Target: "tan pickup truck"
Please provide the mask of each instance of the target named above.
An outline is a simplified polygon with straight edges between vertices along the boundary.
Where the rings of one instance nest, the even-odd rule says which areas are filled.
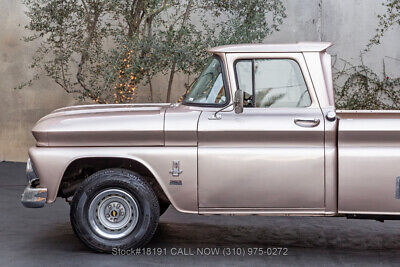
[[[30,148],[27,169],[28,184],[22,196],[22,203],[27,207],[41,207],[61,196],[71,203],[71,223],[76,234],[87,246],[98,251],[109,252],[114,248],[137,248],[145,245],[155,232],[160,215],[171,205],[180,212],[199,214],[310,216],[345,216],[349,218],[396,219],[400,213],[400,113],[396,111],[335,111],[331,69],[331,56],[325,52],[331,43],[298,43],[294,44],[273,44],[230,45],[210,49],[212,59],[179,104],[138,104],[90,105],[61,108],[42,118],[34,127],[32,132],[37,142],[35,147]]]

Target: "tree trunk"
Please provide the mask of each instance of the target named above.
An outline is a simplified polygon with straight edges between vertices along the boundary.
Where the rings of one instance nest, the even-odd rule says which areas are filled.
[[[167,98],[166,102],[169,103],[170,103],[170,99],[171,95],[172,85],[175,72],[176,65],[176,61],[174,60],[172,65],[169,79],[168,86],[167,94]]]
[[[166,102],[169,103],[170,101],[171,92],[172,88],[172,85],[176,69],[176,59],[174,59],[172,64],[171,69],[168,85],[167,94],[167,98]],[[193,4],[193,0],[189,0],[189,1],[184,14],[181,26],[179,33],[177,42],[180,42],[181,37],[183,33],[182,32],[183,28],[185,25],[189,17],[190,11]]]
[[[153,93],[153,89],[150,76],[148,76],[148,81],[150,93],[150,99],[152,103],[154,102]]]
[[[79,64],[78,65],[78,69],[76,74],[76,78],[78,82],[83,89],[82,96],[89,96],[93,100],[97,102],[105,102],[102,100],[98,96],[91,94],[90,89],[86,87],[84,80],[83,73],[83,69],[86,62],[89,58],[89,54],[88,51],[92,42],[95,37],[96,33],[96,27],[98,23],[100,14],[100,10],[96,8],[94,11],[92,21],[88,9],[87,9],[86,20],[87,26],[86,28],[88,36],[84,43]],[[81,3],[85,4],[86,9],[87,7],[84,1]]]

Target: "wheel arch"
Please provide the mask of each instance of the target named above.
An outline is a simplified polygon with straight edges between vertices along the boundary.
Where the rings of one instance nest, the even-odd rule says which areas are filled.
[[[160,201],[171,203],[171,202],[166,193],[166,191],[163,187],[155,170],[151,168],[151,166],[142,160],[118,156],[114,157],[110,156],[97,156],[87,157],[83,156],[72,160],[66,167],[59,184],[57,196],[67,198],[73,195],[81,183],[91,175],[101,170],[112,168],[119,168],[133,171],[141,175],[151,186]]]

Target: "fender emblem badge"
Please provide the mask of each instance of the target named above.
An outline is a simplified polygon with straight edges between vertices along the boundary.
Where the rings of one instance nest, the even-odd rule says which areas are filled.
[[[182,185],[182,180],[170,180],[170,185]]]
[[[180,170],[180,161],[178,160],[174,160],[172,163],[172,170],[168,172],[174,177],[178,177],[182,172],[182,170]]]

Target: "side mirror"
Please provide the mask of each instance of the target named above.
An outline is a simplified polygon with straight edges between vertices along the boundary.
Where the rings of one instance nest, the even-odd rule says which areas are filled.
[[[219,113],[227,108],[232,106],[233,105],[235,113],[238,114],[243,112],[243,102],[244,96],[243,91],[239,90],[238,89],[235,93],[233,103],[232,103],[227,106],[223,107],[223,108],[216,111],[212,116],[207,119],[212,120],[219,120],[222,118],[220,114]]]
[[[239,114],[243,112],[243,103],[244,95],[242,90],[236,90],[234,97],[234,101],[233,106],[234,104],[234,110],[236,114]]]

